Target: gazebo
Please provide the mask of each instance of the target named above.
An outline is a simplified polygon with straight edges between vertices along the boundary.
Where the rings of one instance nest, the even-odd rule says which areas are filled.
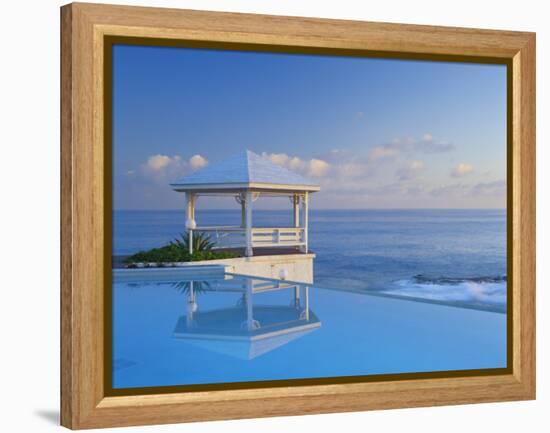
[[[171,184],[174,191],[186,193],[186,229],[189,234],[190,253],[192,253],[192,240],[194,232],[208,233],[219,247],[245,247],[245,256],[251,257],[255,247],[295,247],[304,253],[308,253],[308,208],[309,194],[320,190],[320,186],[303,177],[272,162],[266,158],[248,150],[226,160],[206,167]],[[199,196],[233,196],[241,208],[241,226],[222,225],[218,226],[199,226],[195,220],[195,211]],[[262,196],[288,196],[293,207],[293,227],[253,227],[253,203]]]

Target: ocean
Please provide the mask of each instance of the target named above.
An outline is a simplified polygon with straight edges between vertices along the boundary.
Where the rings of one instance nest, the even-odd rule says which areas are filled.
[[[314,264],[314,286],[359,292],[366,291],[383,296],[415,298],[423,301],[498,312],[506,312],[506,210],[452,210],[448,209],[412,210],[313,210],[309,213],[309,247],[317,255]],[[164,245],[184,231],[185,216],[183,210],[152,211],[146,210],[116,210],[113,214],[113,256],[127,255],[143,250]],[[238,225],[240,221],[240,210],[197,210],[196,219],[200,225]],[[254,226],[283,226],[291,224],[292,212],[280,210],[254,210]]]

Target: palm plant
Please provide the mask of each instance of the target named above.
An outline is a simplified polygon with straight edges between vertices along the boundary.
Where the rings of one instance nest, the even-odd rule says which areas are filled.
[[[189,294],[191,290],[191,281],[179,281],[171,284],[174,289],[180,293],[185,294]],[[211,289],[210,284],[206,281],[193,281],[193,291],[195,295],[203,293]]]
[[[195,252],[207,251],[211,251],[214,245],[214,243],[209,236],[203,233],[199,232],[194,232],[192,238],[192,250]],[[172,245],[182,249],[185,251],[189,251],[189,232],[184,234],[180,234],[180,238],[177,238],[170,242],[170,245]]]

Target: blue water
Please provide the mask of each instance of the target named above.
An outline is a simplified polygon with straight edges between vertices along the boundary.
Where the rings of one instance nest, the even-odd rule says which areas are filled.
[[[506,314],[460,308],[335,289],[301,286],[297,289],[291,285],[276,281],[224,274],[222,270],[191,277],[185,271],[165,269],[114,270],[113,301],[113,388],[122,388],[238,382],[420,372],[498,368],[506,367]]]
[[[309,237],[310,247],[317,255],[314,264],[315,286],[351,291],[369,291],[393,296],[418,298],[453,305],[502,312],[506,311],[506,210],[310,210]],[[113,221],[113,255],[124,255],[165,244],[182,232],[185,219],[183,211],[115,211]],[[240,221],[240,210],[198,210],[196,218],[200,225],[238,225]],[[254,210],[254,226],[282,226],[291,224],[291,211]]]

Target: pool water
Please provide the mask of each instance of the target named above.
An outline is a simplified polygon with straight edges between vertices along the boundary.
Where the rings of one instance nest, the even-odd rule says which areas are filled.
[[[113,388],[126,388],[332,377],[496,368],[506,368],[506,314],[476,310],[318,287],[224,273],[222,269],[206,269],[192,274],[186,270],[116,270],[113,277]]]

